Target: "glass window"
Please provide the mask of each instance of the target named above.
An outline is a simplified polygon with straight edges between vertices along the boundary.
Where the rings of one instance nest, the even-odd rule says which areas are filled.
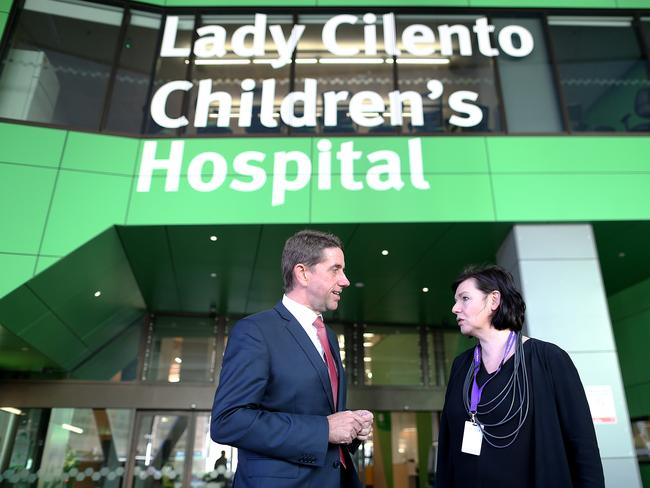
[[[478,17],[465,16],[397,15],[398,48],[401,54],[397,60],[399,91],[404,92],[414,92],[420,96],[423,107],[423,116],[421,121],[416,118],[416,112],[411,106],[409,119],[406,123],[408,132],[484,132],[501,130],[499,107],[493,62],[491,58],[480,53],[476,38],[471,31]],[[458,91],[472,91],[478,93],[478,99],[471,104],[479,107],[482,114],[480,122],[470,127],[462,127],[454,123],[452,116],[467,118],[457,107],[450,106],[450,95]],[[422,38],[436,39],[436,41],[409,42],[410,51],[406,50],[404,31],[412,25],[424,25]],[[439,80],[443,87],[442,95],[432,98],[435,94],[435,88],[428,85],[431,80]],[[456,34],[451,34],[452,27]],[[444,26],[450,26],[449,30]]]
[[[166,487],[182,487],[184,478],[190,414],[152,414],[144,414],[140,417],[139,428],[135,442],[135,453],[133,473],[133,488]]]
[[[189,76],[189,66],[190,60],[181,56],[162,57],[156,52],[157,60],[152,95],[153,97],[160,88],[170,82],[187,80]],[[185,49],[191,49],[195,21],[194,16],[178,16],[178,19],[174,47],[180,50]],[[164,112],[168,118],[175,119],[185,116],[184,109],[184,100],[187,93],[182,90],[173,90],[164,102]],[[151,100],[147,100],[147,125],[145,133],[150,134],[176,134],[178,129],[163,127],[154,121],[150,113]]]
[[[37,473],[41,466],[41,458],[42,440],[47,429],[49,414],[49,410],[41,409],[23,409],[4,407],[0,409],[0,486],[30,486],[37,478]]]
[[[646,62],[643,58],[632,24],[632,19],[627,17],[567,17],[553,16],[548,19],[561,81],[572,131],[649,131],[648,118],[650,114],[650,81],[647,76]]]
[[[297,49],[295,72],[295,91],[305,91],[307,79],[316,81],[316,119],[318,133],[377,133],[394,132],[400,129],[390,123],[387,111],[390,93],[395,88],[393,65],[386,62],[386,56],[381,39],[377,44],[375,53],[367,54],[364,47],[363,24],[359,16],[356,26],[349,23],[341,24],[336,33],[337,43],[349,52],[359,51],[348,56],[332,54],[323,43],[322,32],[325,24],[334,15],[301,15],[298,22],[306,27]],[[315,132],[311,126],[298,129],[292,129],[292,133],[301,132]],[[377,26],[381,27],[381,16],[377,20]]]
[[[48,123],[98,130],[122,17],[122,9],[113,6],[93,4],[76,0],[26,0],[18,20],[17,28],[3,62],[0,80],[0,116],[13,119]]]
[[[192,461],[191,486],[197,488],[212,488],[225,487],[228,480],[232,480],[237,464],[237,449],[230,446],[222,445],[213,442],[210,437],[210,413],[198,413],[196,417],[196,426],[194,434],[194,444],[193,449],[194,453]]]
[[[524,27],[531,33],[534,40],[534,49],[530,54],[524,57],[512,57],[503,51],[496,58],[500,79],[508,130],[511,133],[532,133],[559,132],[563,130],[563,126],[559,103],[559,97],[555,88],[543,31],[542,20],[535,18],[520,18],[501,18],[492,20],[497,32],[508,25],[518,25]]]
[[[420,354],[419,333],[417,327],[366,326],[363,336],[364,356],[364,379],[366,385],[422,385],[422,376],[420,362]]]
[[[123,43],[120,47],[120,57],[115,76],[111,97],[106,129],[111,131],[138,134],[142,132],[143,117],[148,113],[148,94],[154,62],[157,57],[156,46],[161,26],[161,15],[147,12],[131,11]]]
[[[100,348],[80,365],[70,372],[69,377],[75,379],[118,382],[125,381],[133,381],[137,379],[138,357],[143,318],[139,318],[121,333]]]
[[[246,54],[241,48],[239,40],[241,36],[235,33],[243,27],[255,25],[255,15],[228,16],[224,15],[207,15],[201,17],[201,27],[219,26],[225,29],[225,55],[221,56],[214,55],[208,56],[210,50],[205,50],[206,57],[197,55],[193,61],[192,76],[194,87],[190,93],[188,134],[233,134],[237,135],[254,134],[279,134],[287,131],[279,116],[281,100],[289,93],[291,61],[275,68],[271,63],[278,60],[275,50],[270,49],[274,42],[267,26],[264,52],[263,56],[243,56],[235,53],[232,40],[235,35],[237,39],[236,48],[240,54]],[[293,28],[292,17],[288,15],[280,16],[268,15],[265,20],[268,26],[279,25],[285,36],[289,36]],[[206,112],[196,103],[203,103],[199,99],[199,84],[201,80],[212,80],[210,87],[212,101],[208,103],[209,107]],[[273,106],[266,107],[262,102],[263,89],[268,94]],[[248,40],[244,38],[243,47],[253,47],[251,35]],[[195,120],[198,111],[208,116]],[[267,85],[262,84],[267,79]]]
[[[114,483],[117,487],[124,475],[129,445],[129,440],[133,427],[133,411],[120,409],[88,409],[59,408],[52,409],[39,474],[44,486],[78,486],[99,487]]]
[[[147,370],[145,374],[146,381],[164,381],[172,383],[181,382],[213,382],[216,344],[216,327],[214,319],[209,318],[179,317],[160,316],[156,318],[153,328],[153,336],[148,354]]]

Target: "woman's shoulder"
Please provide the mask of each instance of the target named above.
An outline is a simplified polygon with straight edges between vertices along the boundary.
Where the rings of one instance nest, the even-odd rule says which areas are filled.
[[[530,337],[525,343],[529,344],[529,347],[532,352],[546,359],[554,361],[567,361],[572,362],[567,352],[559,346],[551,342],[544,341],[536,338]]]

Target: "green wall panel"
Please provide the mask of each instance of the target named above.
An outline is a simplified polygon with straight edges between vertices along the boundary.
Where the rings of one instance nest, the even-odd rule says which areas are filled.
[[[444,174],[429,178],[432,187],[426,191],[415,189],[407,185],[401,190],[355,192],[343,189],[335,180],[331,191],[312,191],[311,221],[320,223],[333,222],[404,222],[427,221],[477,221],[493,220],[494,216],[488,175],[452,175]],[[459,188],[462,188],[463,196],[459,198]],[[404,180],[408,182],[408,175],[404,175]],[[313,187],[318,184],[314,180]]]
[[[240,7],[252,7],[256,6],[265,7],[270,7],[285,6],[289,7],[300,6],[316,6],[316,0],[238,0],[236,3],[231,0],[165,0],[165,6],[184,7],[184,6],[201,7],[222,7],[220,6],[231,7],[235,6]]]
[[[617,8],[616,0],[470,0],[470,6],[476,7],[533,8]]]
[[[495,173],[576,173],[605,172],[650,172],[650,137],[575,137],[500,137],[486,138],[490,161],[491,171]]]
[[[617,4],[619,8],[639,8],[650,9],[650,0],[617,0]],[[647,485],[650,486],[650,484]]]
[[[61,259],[61,257],[43,256],[39,256],[37,260],[35,274],[41,273],[43,271],[47,269]]]
[[[11,8],[13,1],[14,0],[0,0],[0,12],[9,12]]]
[[[581,174],[559,175],[538,174],[518,175],[493,175],[493,182],[496,206],[496,218],[501,221],[562,221],[585,220],[640,220],[650,218],[650,198],[648,198],[648,188],[650,184],[650,173],[644,174]]]
[[[317,0],[317,6],[336,6],[345,7],[358,6],[381,7],[402,7],[413,6],[436,7],[463,6],[469,6],[469,0],[404,0],[397,2],[394,0],[355,0],[351,1],[339,0]]]
[[[5,29],[8,18],[8,14],[4,12],[0,12],[0,39],[1,39]]]
[[[37,256],[9,254],[4,254],[0,253],[0,286],[0,298],[10,292],[19,284],[26,281],[32,277]]]
[[[124,223],[131,181],[130,177],[68,171],[61,170],[56,189],[43,241],[42,254],[51,255],[65,255],[112,225]]]
[[[15,124],[0,123],[0,140],[4,142],[0,147],[0,162],[11,163],[17,163],[43,166],[58,167],[65,141],[66,131]]]
[[[9,252],[33,254],[37,255],[56,177],[56,171],[52,169],[31,167],[9,164],[0,164],[0,208],[4,210],[0,214],[0,252]]]
[[[126,175],[131,176],[134,170],[140,144],[138,139],[70,132],[61,163],[61,168],[88,171],[94,171]]]

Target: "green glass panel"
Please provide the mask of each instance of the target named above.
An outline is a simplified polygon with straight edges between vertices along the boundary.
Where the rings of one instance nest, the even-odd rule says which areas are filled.
[[[23,283],[32,277],[36,260],[36,256],[9,254],[0,254],[0,268],[2,271],[0,274],[0,297],[4,296]]]
[[[630,171],[647,171],[649,167],[650,138],[610,137],[605,138],[587,137],[496,137],[487,139],[487,143],[492,173],[511,172],[524,173],[528,172],[563,173],[611,171],[615,172]],[[619,156],[625,154],[624,159]]]
[[[137,139],[71,132],[68,137],[61,165],[62,168],[113,173],[131,176],[133,173],[140,143]]]
[[[12,252],[37,254],[56,176],[56,171],[48,168],[38,168],[6,164],[0,164],[0,208],[5,209],[0,214],[0,252]]]
[[[66,131],[14,124],[0,123],[0,141],[11,141],[11,145],[4,143],[0,146],[0,162],[5,162],[58,167],[65,141]]]
[[[8,16],[8,14],[3,12],[0,12],[0,36],[2,35],[7,22]]]
[[[44,238],[42,253],[52,255],[65,255],[112,225],[124,223],[129,192],[131,185],[131,178],[120,176],[61,171]]]
[[[311,205],[312,222],[372,222],[461,221],[482,221],[494,219],[490,180],[489,175],[466,175],[443,174],[429,176],[430,190],[418,190],[405,183],[403,190],[369,191],[357,192],[343,189],[338,181],[333,180],[332,191],[316,190],[317,182],[311,182],[314,187]],[[408,175],[402,175],[403,181],[408,182]]]
[[[590,7],[597,8],[617,8],[617,0],[470,0],[470,5],[474,7],[501,7],[534,8],[586,8]]]
[[[236,2],[232,0],[165,0],[165,5],[171,7],[178,7],[187,6],[198,7],[203,6],[210,7],[227,6],[225,7],[236,6],[245,6],[250,7],[259,6],[263,7],[294,6],[316,6],[316,0],[240,0]]]
[[[617,0],[617,4],[619,8],[644,8],[646,9],[650,7],[648,0]]]
[[[647,195],[650,182],[650,174],[586,174],[564,175],[493,175],[493,181],[497,216],[500,221],[536,221],[601,220],[646,219],[650,218],[650,200]]]

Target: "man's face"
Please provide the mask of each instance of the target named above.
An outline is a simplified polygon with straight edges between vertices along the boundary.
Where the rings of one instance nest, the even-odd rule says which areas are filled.
[[[325,248],[322,252],[322,260],[318,264],[306,269],[305,273],[308,279],[306,292],[307,294],[308,305],[314,312],[321,313],[331,309],[336,311],[342,290],[351,285],[344,272],[345,267],[344,254],[340,248]]]

